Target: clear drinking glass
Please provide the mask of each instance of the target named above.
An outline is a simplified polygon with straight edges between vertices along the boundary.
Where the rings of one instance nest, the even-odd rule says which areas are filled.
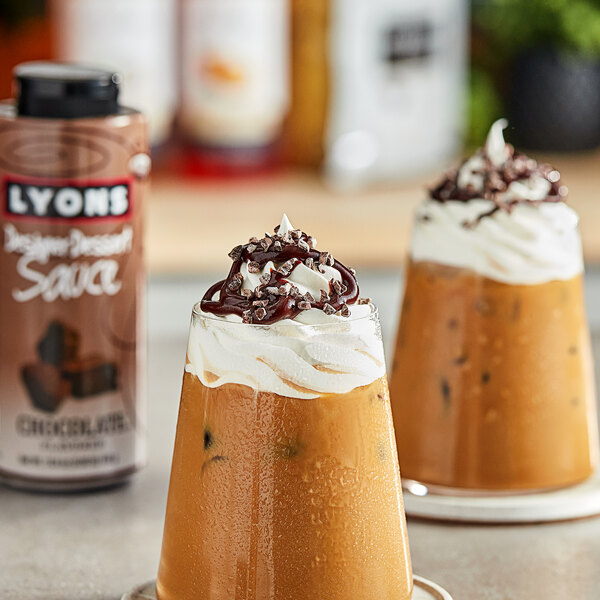
[[[506,492],[538,490],[567,486],[585,480],[596,467],[598,442],[592,358],[583,295],[583,275],[531,285],[512,285],[493,280],[471,270],[425,261],[410,261],[407,271],[407,278],[390,387],[401,468],[405,483],[411,479],[442,492],[447,488],[486,492]]]
[[[412,578],[397,456],[377,312],[359,319],[316,325],[249,325],[202,314],[198,304],[193,312],[172,467],[157,588],[159,600],[242,600],[408,600],[412,594]],[[231,370],[246,370],[243,385],[210,371],[210,364],[224,349],[232,355]],[[353,352],[378,368],[381,376],[365,384],[364,360],[352,360]],[[339,393],[319,393],[322,380],[340,381]],[[288,361],[285,380],[274,364],[301,357],[297,364]],[[193,368],[197,353],[202,353],[202,381]],[[358,345],[351,347],[344,343],[349,332]],[[282,383],[295,393],[278,394]],[[364,339],[376,339],[374,345],[359,346]]]

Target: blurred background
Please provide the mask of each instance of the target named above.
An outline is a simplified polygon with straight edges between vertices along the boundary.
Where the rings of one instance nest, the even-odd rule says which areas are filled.
[[[117,69],[123,74],[122,102],[142,109],[149,118],[153,150],[153,174],[146,207],[146,243],[149,274],[149,411],[150,465],[134,486],[102,495],[51,497],[3,493],[6,539],[21,538],[24,560],[6,544],[12,560],[0,575],[1,589],[26,589],[27,598],[117,598],[128,587],[155,576],[191,306],[232,264],[226,253],[235,245],[276,226],[285,210],[294,225],[317,237],[320,247],[357,269],[362,295],[374,298],[379,307],[387,355],[391,359],[401,297],[402,273],[414,209],[445,169],[483,143],[491,122],[504,115],[511,121],[505,136],[522,150],[557,166],[570,190],[569,203],[579,212],[587,265],[586,292],[596,356],[600,350],[600,201],[600,0],[207,0],[0,0],[0,99],[12,96],[11,69],[19,62],[42,59],[76,60]],[[587,521],[575,525],[568,544],[563,524],[540,533],[523,528],[523,539],[494,527],[497,543],[494,555],[481,528],[472,528],[457,543],[459,527],[443,542],[427,533],[433,525],[410,523],[412,554],[415,567],[458,589],[471,579],[505,598],[507,581],[529,599],[554,590],[566,597],[598,596],[584,577],[560,577],[556,591],[530,574],[537,568],[563,574],[582,564],[597,573],[590,551],[594,531]],[[497,566],[494,556],[515,557],[517,569]],[[474,563],[494,566],[494,572],[469,568]],[[521,560],[520,546],[532,554]]]
[[[483,143],[489,124],[501,115],[509,118],[508,139],[537,157],[554,163],[571,189],[570,202],[581,214],[586,257],[590,263],[600,259],[600,242],[594,234],[600,217],[594,198],[600,182],[596,166],[600,141],[600,4],[595,0],[385,0],[42,0],[6,0],[0,4],[0,97],[11,96],[11,67],[22,61],[47,58],[81,61],[116,68],[123,74],[123,102],[142,109],[150,120],[155,175],[148,203],[148,258],[151,275],[161,277],[219,273],[227,266],[226,251],[233,243],[275,226],[285,209],[295,225],[317,236],[326,247],[356,267],[397,268],[404,258],[412,211],[439,174],[466,152]]]

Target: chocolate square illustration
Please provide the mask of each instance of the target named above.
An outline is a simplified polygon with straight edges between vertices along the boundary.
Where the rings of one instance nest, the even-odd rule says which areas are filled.
[[[73,360],[64,364],[62,370],[62,376],[71,384],[71,393],[74,398],[83,398],[118,389],[117,379],[118,373],[117,366],[113,363],[107,361],[99,356],[91,356]]]
[[[45,412],[55,412],[63,400],[70,394],[70,385],[61,375],[60,370],[52,365],[41,362],[25,365],[21,371],[22,379],[24,383],[34,407]]]
[[[76,358],[79,350],[80,337],[78,332],[57,320],[50,322],[43,337],[39,342],[37,348],[39,357],[42,361],[58,367],[66,361],[72,360]]]

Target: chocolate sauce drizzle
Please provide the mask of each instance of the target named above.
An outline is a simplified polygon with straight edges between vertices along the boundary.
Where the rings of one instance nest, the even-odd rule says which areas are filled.
[[[465,223],[466,227],[476,225],[481,219],[491,216],[501,209],[509,213],[517,204],[531,204],[536,205],[542,202],[559,202],[565,200],[568,190],[561,182],[560,173],[549,164],[539,163],[525,155],[515,151],[511,144],[507,144],[510,156],[506,162],[499,167],[490,161],[484,148],[478,150],[477,155],[483,159],[484,164],[482,169],[473,173],[483,176],[483,190],[479,190],[471,185],[464,187],[458,186],[458,180],[460,169],[468,160],[463,161],[460,168],[448,171],[440,182],[428,191],[431,198],[443,203],[450,200],[466,202],[475,199],[485,199],[490,200],[495,204],[489,211],[479,215],[474,223]],[[546,197],[541,200],[530,200],[523,198],[512,198],[507,200],[504,196],[510,184],[516,181],[524,181],[534,176],[541,177],[549,182],[550,188]]]
[[[240,316],[245,323],[271,324],[287,318],[292,319],[302,311],[314,308],[322,310],[327,314],[339,313],[347,318],[351,313],[347,305],[358,301],[359,289],[353,270],[336,261],[331,254],[314,250],[314,239],[298,229],[280,236],[276,227],[274,235],[265,234],[264,239],[251,238],[249,243],[235,247],[229,254],[233,262],[227,278],[216,283],[208,289],[201,301],[201,310],[220,316],[232,314]],[[287,279],[295,267],[301,262],[319,272],[323,264],[333,267],[341,274],[341,282],[333,279],[329,283],[329,292],[322,291],[319,299],[309,293],[301,294],[298,288]],[[243,277],[240,271],[243,261],[248,261],[249,271],[257,273],[270,261],[280,266],[261,276],[261,284],[253,290],[242,290]],[[218,300],[211,299],[220,291]]]

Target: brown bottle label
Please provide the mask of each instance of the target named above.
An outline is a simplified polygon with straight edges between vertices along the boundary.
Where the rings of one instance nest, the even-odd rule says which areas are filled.
[[[144,124],[138,114],[113,118],[56,123],[30,119],[0,120],[0,188],[2,245],[0,255],[0,472],[23,479],[51,481],[94,480],[135,469],[144,459],[143,383],[141,378],[144,352],[143,317],[144,275],[142,253],[141,177],[139,165],[147,164]]]

